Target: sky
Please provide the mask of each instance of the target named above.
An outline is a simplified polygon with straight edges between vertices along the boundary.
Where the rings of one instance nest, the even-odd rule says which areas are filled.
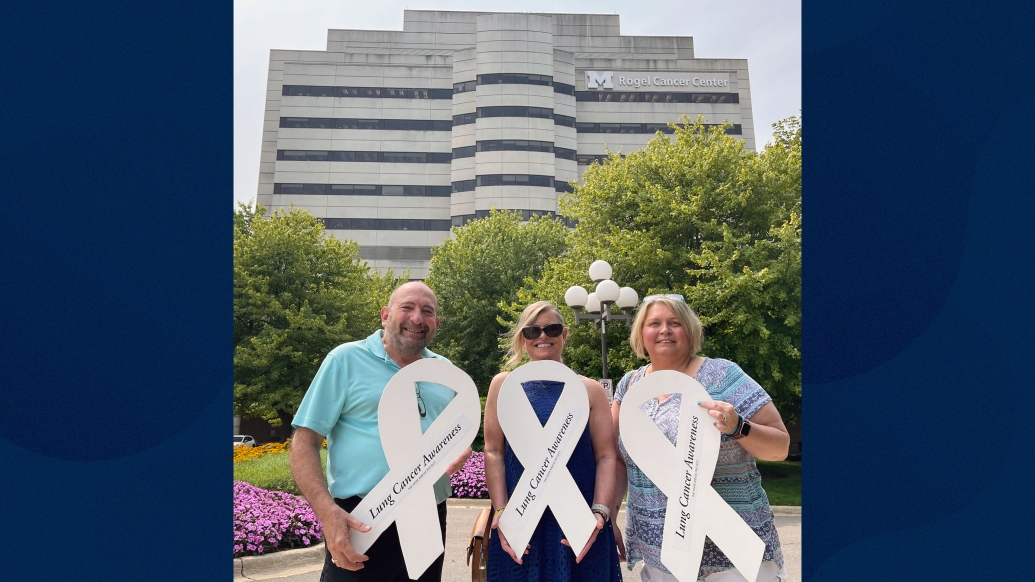
[[[547,12],[619,14],[622,35],[671,36],[693,36],[696,58],[744,58],[748,59],[756,142],[760,150],[772,137],[771,125],[780,119],[801,113],[801,0],[727,0],[723,2],[688,0],[638,0],[633,2],[606,0],[570,0],[563,3],[534,0],[468,0],[400,1],[382,0],[371,2],[312,0],[234,0],[234,203],[254,201],[257,186],[269,53],[271,49],[304,50],[325,50],[327,29],[402,30],[404,9],[503,12]]]

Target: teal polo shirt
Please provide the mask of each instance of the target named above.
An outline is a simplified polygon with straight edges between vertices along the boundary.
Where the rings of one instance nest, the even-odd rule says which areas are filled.
[[[388,355],[382,342],[383,330],[379,330],[364,340],[343,344],[331,350],[321,365],[300,405],[292,423],[294,427],[306,427],[326,437],[328,446],[327,479],[331,496],[342,499],[357,495],[363,497],[390,471],[380,441],[377,413],[381,396],[387,383],[401,368]],[[419,382],[420,393],[428,413],[421,419],[422,431],[426,431],[457,393],[439,384]],[[451,493],[449,475],[445,474],[434,486],[437,502],[442,503]],[[447,359],[425,349],[421,358]]]

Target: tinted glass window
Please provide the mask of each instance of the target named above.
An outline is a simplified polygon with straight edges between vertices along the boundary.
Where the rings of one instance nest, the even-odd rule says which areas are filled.
[[[359,195],[372,196],[377,194],[378,187],[373,185],[353,185],[353,195]]]
[[[282,117],[280,120],[280,127],[293,128],[303,128],[307,127],[308,123],[308,118],[301,118]]]
[[[555,114],[553,116],[554,124],[569,127],[576,127],[576,122],[574,117]]]
[[[352,229],[352,219],[344,218],[325,218],[323,221],[326,229]]]
[[[362,218],[352,219],[352,229],[357,230],[377,230],[379,225],[378,223],[378,219]]]

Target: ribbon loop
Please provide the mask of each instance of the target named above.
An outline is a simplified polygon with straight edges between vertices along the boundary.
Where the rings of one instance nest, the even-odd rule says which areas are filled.
[[[481,406],[476,385],[466,373],[444,360],[426,358],[416,361],[397,372],[385,387],[378,406],[378,424],[382,445],[389,468],[389,473],[376,484],[351,513],[373,528],[366,534],[352,528],[349,533],[351,545],[359,554],[365,553],[375,541],[392,523],[396,523],[408,576],[416,581],[444,550],[433,486],[447,468],[475,439],[481,419]],[[457,393],[426,431],[422,432],[414,388],[415,383],[421,381],[444,385]]]
[[[705,410],[695,402],[712,399],[706,389],[694,379],[682,373],[673,371],[657,371],[637,382],[624,398],[619,416],[619,423],[623,445],[638,467],[668,498],[662,538],[661,561],[679,580],[686,582],[697,580],[706,536],[712,540],[747,580],[755,580],[764,554],[765,544],[743,520],[711,486],[722,436]],[[665,394],[681,394],[679,428],[675,448],[640,408],[644,403]]]
[[[547,507],[551,510],[573,551],[577,554],[586,545],[596,526],[596,520],[566,465],[584,431],[589,419],[589,401],[585,386],[577,374],[559,362],[539,360],[520,367],[509,374],[500,389],[497,400],[497,409],[500,426],[524,470],[500,518],[499,525],[512,548],[525,548]],[[564,383],[564,387],[545,426],[540,423],[522,387],[522,383],[530,381],[556,381]]]

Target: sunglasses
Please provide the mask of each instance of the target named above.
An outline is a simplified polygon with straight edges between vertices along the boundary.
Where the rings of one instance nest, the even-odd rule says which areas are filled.
[[[685,304],[685,299],[683,295],[677,294],[656,294],[644,297],[643,304],[646,304],[661,298],[666,298],[674,300]]]
[[[547,337],[557,337],[561,335],[565,326],[560,323],[555,323],[544,326],[527,326],[521,329],[521,333],[525,339],[531,340],[539,338],[541,333],[544,331]]]

